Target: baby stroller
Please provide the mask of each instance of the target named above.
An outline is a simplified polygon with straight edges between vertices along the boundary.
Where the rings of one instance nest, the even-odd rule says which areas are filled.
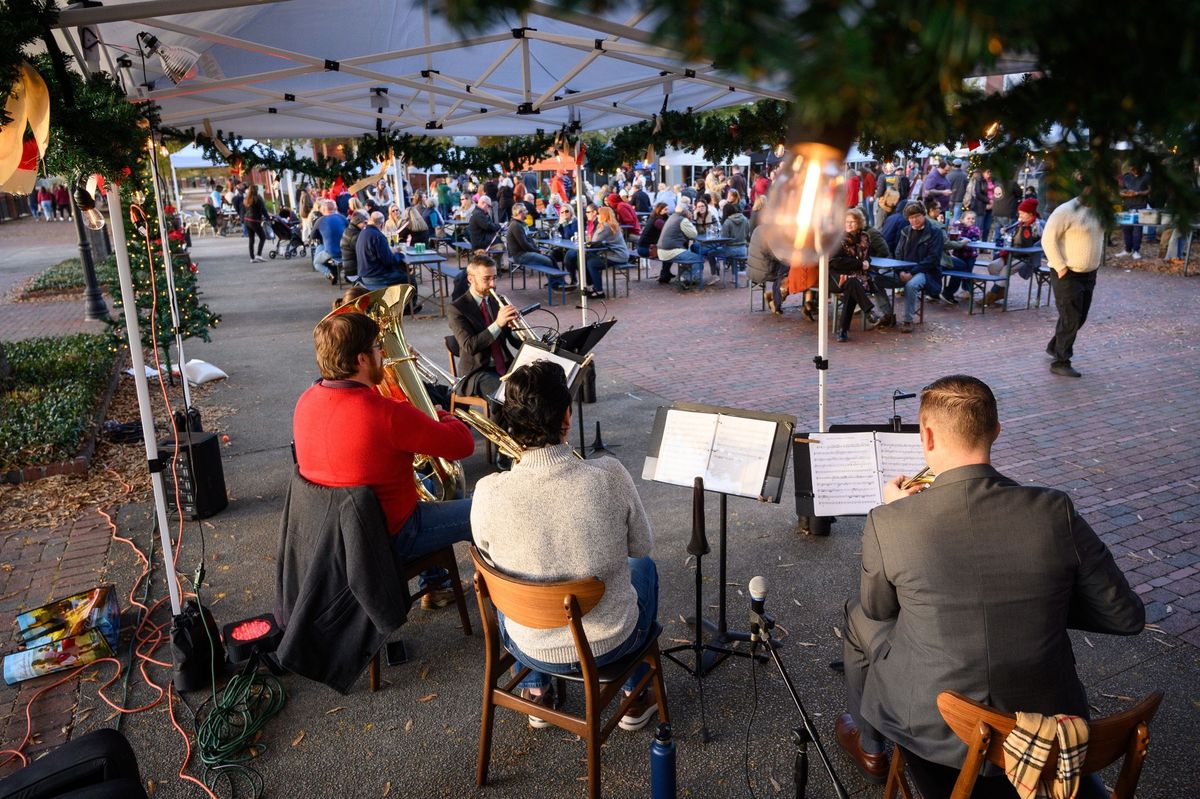
[[[277,257],[280,247],[286,244],[283,254],[284,259],[289,259],[294,256],[307,257],[307,248],[301,238],[301,224],[297,218],[274,215],[271,219],[271,229],[275,237],[275,247],[267,254],[273,259]]]

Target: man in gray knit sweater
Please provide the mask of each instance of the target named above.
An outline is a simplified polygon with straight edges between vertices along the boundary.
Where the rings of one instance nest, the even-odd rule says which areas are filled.
[[[512,437],[526,449],[511,471],[487,475],[477,483],[470,517],[474,541],[485,559],[502,572],[520,579],[551,582],[598,576],[607,588],[602,599],[582,621],[598,666],[616,661],[644,647],[656,624],[659,578],[651,554],[653,543],[649,522],[630,474],[614,458],[579,460],[566,442],[571,420],[571,399],[561,367],[544,361],[517,369],[506,378],[505,423]],[[500,618],[500,629],[506,648],[532,672],[521,684],[522,695],[550,708],[558,705],[550,675],[578,671],[577,653],[569,628],[534,629]],[[657,711],[653,687],[648,687],[618,723],[625,730],[641,729]],[[645,663],[626,681],[625,690],[630,694],[646,672]],[[530,725],[538,729],[548,724],[530,715]]]

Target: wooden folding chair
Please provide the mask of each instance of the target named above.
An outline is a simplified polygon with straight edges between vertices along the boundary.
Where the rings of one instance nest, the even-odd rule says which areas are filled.
[[[1148,724],[1153,718],[1163,697],[1162,691],[1155,691],[1129,710],[1090,722],[1087,753],[1082,768],[1083,775],[1097,772],[1124,757],[1124,761],[1111,799],[1133,799],[1149,743]],[[937,698],[938,707],[946,723],[957,736],[967,744],[967,753],[949,799],[967,799],[972,796],[984,760],[1004,769],[1003,743],[1016,724],[1016,715],[999,711],[953,691],[942,691]],[[900,747],[895,748],[883,799],[895,799],[898,791],[907,799],[912,796],[904,777],[904,759]],[[1042,774],[1053,775],[1057,764],[1058,750],[1055,743]]]
[[[476,780],[479,786],[486,785],[495,707],[503,706],[525,715],[533,715],[586,740],[588,751],[588,782],[590,799],[600,799],[601,746],[641,691],[653,680],[661,723],[669,721],[658,643],[661,627],[656,626],[644,648],[618,661],[598,668],[583,629],[583,617],[597,605],[605,593],[605,583],[596,577],[555,583],[534,583],[507,576],[486,563],[473,545],[470,552],[476,570],[474,584],[485,632],[485,684]],[[577,716],[551,709],[520,697],[516,686],[531,670],[522,666],[516,676],[505,677],[517,659],[503,647],[500,637],[496,609],[511,621],[536,629],[570,627],[577,650],[581,673],[563,676],[566,680],[583,684],[585,700],[585,715]],[[609,720],[602,725],[602,713],[622,692],[623,682],[643,662],[650,668],[630,696],[622,698]]]

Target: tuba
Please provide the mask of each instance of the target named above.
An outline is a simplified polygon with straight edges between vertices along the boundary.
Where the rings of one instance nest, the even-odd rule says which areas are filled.
[[[347,313],[361,313],[373,319],[380,326],[380,339],[384,354],[384,381],[377,387],[381,394],[400,401],[407,401],[431,418],[437,419],[437,413],[425,389],[415,356],[407,345],[402,328],[402,313],[414,289],[409,284],[399,284],[365,294],[335,309],[329,316]],[[461,463],[414,452],[414,478],[419,499],[428,502],[445,501],[465,496],[465,478]]]

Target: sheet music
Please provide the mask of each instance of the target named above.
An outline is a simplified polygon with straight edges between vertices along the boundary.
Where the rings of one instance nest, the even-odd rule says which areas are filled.
[[[915,433],[892,433],[880,432],[875,434],[877,442],[880,492],[882,498],[882,486],[888,481],[900,475],[911,477],[919,472],[926,466],[919,434]]]
[[[537,347],[529,346],[522,346],[514,360],[506,372],[510,373],[523,366],[540,361],[549,361],[557,364],[563,369],[568,387],[572,386],[581,367],[576,361]],[[502,381],[494,395],[497,402],[504,403],[506,383]]]
[[[809,446],[810,464],[814,498],[814,512],[815,516],[862,515],[882,502],[875,434],[867,433],[809,433],[810,437],[820,442]]]
[[[719,415],[705,482],[706,489],[724,493],[756,498],[761,495],[777,426],[773,421],[725,415]]]
[[[672,409],[667,412],[655,473],[653,480],[684,486],[692,486],[696,476],[706,477],[706,488],[708,488],[707,471],[719,417],[713,414],[676,410]]]

